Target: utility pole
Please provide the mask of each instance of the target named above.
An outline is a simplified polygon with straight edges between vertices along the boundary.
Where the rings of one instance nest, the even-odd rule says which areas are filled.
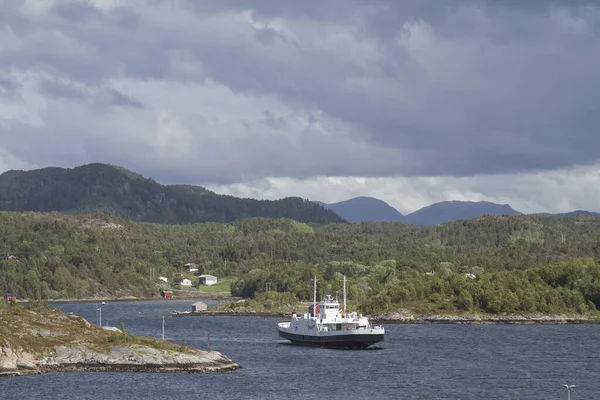
[[[565,390],[567,390],[568,395],[567,399],[570,400],[570,394],[572,390],[577,386],[575,385],[570,385],[564,384],[563,386]]]

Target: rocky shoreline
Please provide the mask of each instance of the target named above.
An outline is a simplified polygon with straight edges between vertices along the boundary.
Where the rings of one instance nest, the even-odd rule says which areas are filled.
[[[417,315],[407,310],[388,314],[368,316],[372,324],[527,324],[531,325],[556,324],[600,324],[600,318],[596,317],[557,315],[544,315],[540,314],[526,315],[509,315],[495,316],[474,314],[456,315],[441,315],[437,314]],[[176,317],[237,316],[237,317],[248,316],[271,318],[291,318],[291,312],[261,312],[250,310],[207,310],[194,312],[189,311],[181,312],[173,312],[169,315]]]
[[[100,328],[78,316],[40,306],[24,307],[19,304],[7,305],[0,304],[0,377],[39,374],[45,372],[101,371],[120,372],[175,372],[196,373],[232,371],[241,368],[238,364],[219,352],[202,350],[192,347],[159,340],[152,337],[130,335],[125,328],[109,330]]]
[[[544,315],[540,314],[524,315],[519,314],[515,315],[508,315],[494,316],[474,314],[456,315],[415,315],[408,311],[403,311],[384,315],[376,315],[370,317],[370,322],[378,324],[511,324],[544,325],[567,324],[600,324],[600,319],[596,317],[557,315]]]
[[[198,373],[221,372],[237,370],[240,366],[217,351],[208,351],[186,348],[186,352],[178,352],[170,350],[161,350],[146,346],[138,345],[115,345],[106,353],[93,350],[85,346],[57,346],[55,354],[50,357],[35,358],[31,353],[18,349],[13,349],[9,347],[0,347],[0,376],[15,376],[37,374],[48,372],[173,372]]]

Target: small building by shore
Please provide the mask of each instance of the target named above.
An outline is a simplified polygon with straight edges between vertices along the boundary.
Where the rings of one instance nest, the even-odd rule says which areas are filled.
[[[205,311],[209,308],[208,307],[207,304],[201,301],[199,302],[193,303],[191,307],[192,307],[192,312]]]

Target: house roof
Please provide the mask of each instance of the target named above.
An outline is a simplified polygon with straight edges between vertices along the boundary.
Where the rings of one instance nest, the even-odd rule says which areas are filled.
[[[207,304],[201,301],[199,302],[193,303],[192,306],[205,305]]]
[[[217,279],[217,277],[212,275],[204,274],[203,274],[198,277],[203,278],[212,278]]]

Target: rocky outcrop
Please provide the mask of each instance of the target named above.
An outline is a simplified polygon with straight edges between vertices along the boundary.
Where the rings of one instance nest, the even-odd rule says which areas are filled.
[[[0,347],[0,376],[12,376],[28,374],[36,374],[41,372],[38,369],[33,356],[29,353],[18,350],[14,350],[10,347]]]
[[[53,371],[68,372],[79,371],[144,372],[185,372],[189,373],[233,371],[241,367],[217,351],[204,351],[186,347],[184,352],[158,349],[141,345],[116,345],[111,347],[108,352],[95,351],[85,346],[56,346],[56,353],[51,356],[36,359],[29,353],[7,347],[0,347],[0,376],[12,376],[28,374],[37,374],[42,372]]]
[[[25,308],[15,307],[0,307],[0,376],[8,376],[39,373],[47,371],[115,371],[176,372],[212,372],[231,371],[241,367],[220,353],[213,351],[204,351],[196,348],[158,340],[154,338],[131,335],[124,329],[106,330],[91,324],[82,317],[43,307]]]
[[[421,323],[456,324],[593,324],[600,323],[600,319],[583,316],[551,315],[534,314],[530,315],[521,315],[481,316],[477,314],[451,315],[438,315],[434,314],[417,316],[407,310],[404,310],[384,315],[370,316],[370,320],[375,323],[406,323],[417,324]]]

